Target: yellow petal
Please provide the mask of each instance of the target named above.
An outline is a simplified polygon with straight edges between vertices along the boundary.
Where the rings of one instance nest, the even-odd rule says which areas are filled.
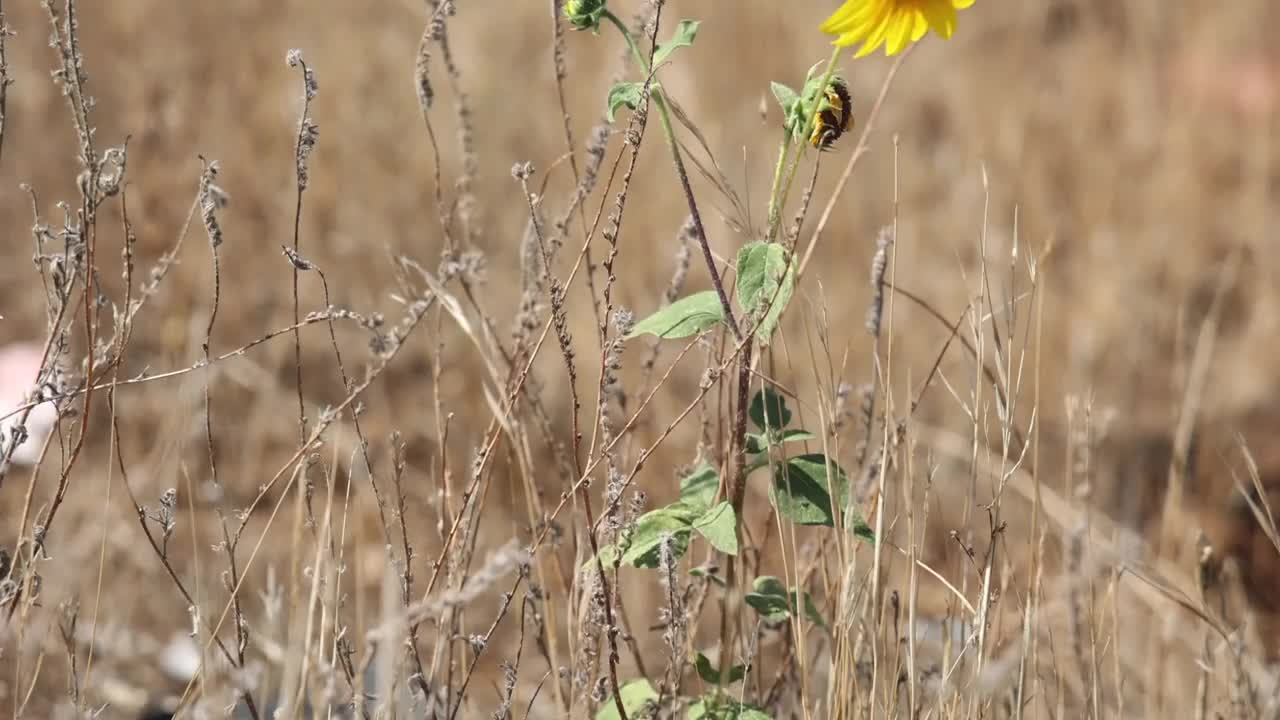
[[[886,42],[886,54],[891,56],[900,53],[910,42],[917,20],[922,19],[918,10],[905,10],[899,13],[893,28],[889,32]]]
[[[848,47],[858,43],[863,39],[853,34],[842,34],[835,39],[832,44],[838,47]]]
[[[849,0],[821,26],[822,31],[831,34],[849,34],[864,36],[876,25],[887,10],[887,0]]]
[[[917,42],[926,34],[929,29],[929,22],[924,14],[917,14],[911,36],[911,42]]]
[[[896,55],[913,43],[918,41],[931,30],[944,38],[951,37],[958,26],[957,10],[971,7],[975,0],[846,0],[821,26],[824,32],[837,36],[832,44],[843,47],[861,44],[854,57],[863,57],[883,46],[887,55]]]
[[[834,34],[846,32],[850,27],[861,24],[866,20],[867,16],[874,13],[883,2],[883,0],[848,0],[831,15],[822,25],[820,29],[823,33]]]
[[[866,56],[884,44],[887,33],[894,20],[895,12],[888,12],[880,21],[873,31],[867,34],[862,47],[856,54],[854,58],[860,58]]]
[[[824,21],[820,28],[821,32],[829,34],[839,32],[839,28],[858,10],[857,0],[848,0]]]
[[[928,0],[921,5],[920,11],[933,31],[945,39],[951,37],[957,25],[957,15],[956,10],[952,3],[956,0]]]

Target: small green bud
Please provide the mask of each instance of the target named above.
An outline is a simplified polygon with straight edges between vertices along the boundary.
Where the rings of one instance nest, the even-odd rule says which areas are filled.
[[[565,0],[563,8],[564,16],[573,27],[578,30],[597,30],[604,13],[607,9],[607,0]]]

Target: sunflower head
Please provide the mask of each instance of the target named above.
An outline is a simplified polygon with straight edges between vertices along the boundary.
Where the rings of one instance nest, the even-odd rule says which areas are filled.
[[[852,126],[853,111],[852,100],[846,81],[840,75],[819,73],[820,64],[810,69],[800,94],[779,83],[773,83],[773,91],[784,111],[784,127],[790,137],[798,136],[806,137],[811,146],[820,150],[827,149]],[[814,125],[808,126],[811,119]]]
[[[846,0],[840,8],[821,25],[822,32],[838,36],[833,43],[839,46],[862,45],[855,56],[863,57],[883,45],[887,55],[896,55],[931,30],[944,38],[949,38],[956,28],[958,10],[972,6],[974,0]]]
[[[573,28],[580,30],[597,30],[603,15],[607,8],[607,0],[565,0],[563,7],[563,14]]]

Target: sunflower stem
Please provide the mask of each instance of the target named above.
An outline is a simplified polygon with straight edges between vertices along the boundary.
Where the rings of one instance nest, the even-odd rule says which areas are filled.
[[[770,194],[766,241],[771,242],[775,239],[776,229],[780,224],[781,207],[777,202],[783,176],[793,137],[793,133],[789,130],[784,130],[784,137],[779,147],[777,165],[776,163]]]
[[[663,129],[689,208],[695,232],[703,253],[705,262],[722,307],[726,323],[734,333],[735,338],[741,340],[742,336],[721,278],[716,268],[714,256],[710,249],[705,231],[675,135],[668,108],[660,87],[651,88],[651,99],[658,109]],[[631,32],[618,17],[606,9],[602,16],[617,28],[630,48],[642,72],[647,76],[652,76],[651,62],[641,50]]]
[[[778,191],[775,177],[775,188],[771,198],[769,224],[766,237],[770,242],[776,237],[780,225],[781,215],[798,168],[805,151],[804,145],[800,144],[795,157],[787,169],[780,194]],[[833,50],[819,88],[826,88],[834,74],[835,67],[843,48],[837,47]],[[796,134],[802,138],[811,133],[821,108],[821,102],[814,102],[807,120],[802,132]]]
[[[634,37],[627,26],[617,16],[607,9],[605,9],[601,17],[608,20],[615,26],[623,37],[626,43],[630,49],[639,67],[644,71],[647,76],[650,73],[649,62],[639,47]]]

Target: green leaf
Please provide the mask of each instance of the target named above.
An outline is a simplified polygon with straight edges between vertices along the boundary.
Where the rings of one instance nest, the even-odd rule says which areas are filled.
[[[792,442],[800,442],[812,440],[816,440],[817,436],[811,432],[801,429],[789,429],[777,434],[774,440],[781,443]]]
[[[628,717],[636,717],[650,705],[656,703],[659,697],[658,693],[646,679],[635,679],[623,683],[619,688],[620,699]],[[602,705],[596,715],[596,720],[620,720],[616,702],[612,697]]]
[[[824,629],[829,629],[823,616],[811,596],[808,592],[803,592],[803,600],[805,616],[814,624]],[[796,604],[799,604],[801,598],[795,596]],[[794,594],[797,596],[800,594],[798,591]]]
[[[765,452],[770,447],[789,442],[796,442],[814,440],[817,436],[805,430],[799,429],[788,429],[780,432],[764,433],[748,433],[746,439],[746,452],[753,454]]]
[[[757,706],[722,699],[714,692],[707,695],[690,705],[687,716],[689,720],[772,720],[769,715]]]
[[[665,514],[682,519],[687,525],[692,526],[693,522],[707,512],[708,506],[695,502],[691,502],[682,498],[662,508],[652,511],[647,514],[653,514],[658,513]]]
[[[736,528],[736,517],[730,502],[721,502],[693,522],[693,528],[701,535],[708,540],[713,547],[720,551],[730,555],[737,555],[739,550]]]
[[[647,568],[658,567],[660,560],[660,547],[664,533],[671,533],[673,544],[671,549],[674,560],[683,557],[691,539],[695,521],[707,514],[707,505],[680,500],[667,506],[645,513],[616,545],[607,545],[600,548],[599,557],[605,567],[610,568],[618,558],[619,546],[622,550],[620,562],[636,567]],[[584,563],[582,570],[593,570],[596,565],[594,557]]]
[[[655,568],[659,566],[661,547],[664,535],[670,534],[672,541],[671,552],[674,560],[682,557],[687,550],[692,532],[692,522],[695,516],[683,509],[672,506],[649,512],[638,519],[632,532],[630,542],[622,557],[622,562],[636,567]]]
[[[714,667],[706,656],[698,651],[695,658],[695,667],[700,677],[709,684],[717,685],[721,684],[720,670]],[[730,668],[727,680],[729,684],[737,682],[745,676],[747,667],[743,665],[735,665]]]
[[[803,86],[802,93],[806,102],[811,102],[819,96],[821,81],[826,72],[819,72],[824,63],[818,62],[812,66],[807,72],[805,85]]]
[[[700,21],[690,20],[682,20],[678,25],[671,39],[664,43],[660,43],[655,50],[652,62],[654,69],[662,63],[676,50],[682,47],[687,47],[692,45],[699,29]]]
[[[763,345],[767,345],[793,293],[795,282],[795,268],[786,249],[781,244],[755,242],[744,246],[739,252],[736,263],[737,277],[737,300],[748,315],[756,321],[756,337]]]
[[[637,323],[627,337],[631,338],[644,334],[651,334],[664,339],[676,339],[701,334],[724,320],[723,307],[715,291],[703,291],[678,300]]]
[[[774,481],[771,491],[771,498],[780,513],[800,525],[822,525],[834,527],[835,521],[831,499],[833,489],[841,510],[847,504],[848,486],[847,476],[839,466],[832,461],[829,466],[834,472],[834,489],[829,477],[827,457],[819,453],[799,456],[788,459],[785,463],[777,463],[774,468]]]
[[[744,474],[749,476],[757,470],[768,467],[769,465],[769,460],[767,456],[763,454],[759,454],[749,462],[744,470]]]
[[[611,544],[600,547],[598,555],[601,563],[605,569],[611,568],[618,556],[618,551],[616,545]],[[595,558],[590,558],[583,565],[584,570],[594,569],[596,566]]]
[[[719,488],[720,480],[716,468],[708,463],[704,462],[681,480],[680,496],[682,501],[704,509],[709,508],[714,500]]]
[[[708,658],[703,653],[697,652],[695,660],[695,667],[697,672],[703,681],[718,686],[720,683],[719,673],[711,664]]]
[[[607,117],[610,123],[614,122],[616,113],[619,108],[624,106],[632,110],[636,109],[642,100],[643,92],[643,83],[637,82],[620,82],[613,85],[610,89],[608,95]]]
[[[755,610],[769,623],[778,623],[796,615],[802,603],[805,617],[818,626],[827,629],[827,625],[811,595],[793,587],[789,593],[778,578],[771,576],[760,576],[753,583],[753,592],[745,594],[744,601]]]
[[[761,430],[778,430],[784,428],[791,422],[792,414],[786,404],[785,398],[771,387],[766,386],[754,396],[749,407],[749,416],[755,426]]]
[[[846,510],[845,521],[846,527],[850,529],[855,536],[874,544],[876,540],[874,529],[868,525],[855,506],[850,505]]]
[[[690,577],[706,578],[711,582],[720,587],[725,587],[725,581],[720,575],[704,566],[690,568],[689,573]]]
[[[760,576],[753,583],[753,592],[746,594],[744,598],[745,603],[753,608],[767,621],[774,623],[780,622],[788,618],[791,614],[791,608],[787,600],[787,594],[785,586],[778,578],[771,576]]]
[[[784,84],[776,82],[771,82],[771,88],[773,93],[785,115],[790,115],[800,100],[799,95],[791,88]]]

